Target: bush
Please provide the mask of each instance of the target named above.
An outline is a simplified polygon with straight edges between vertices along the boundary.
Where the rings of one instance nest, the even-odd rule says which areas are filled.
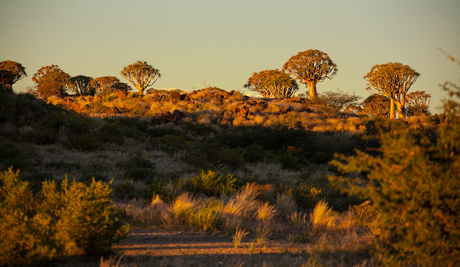
[[[140,155],[137,155],[130,158],[120,161],[116,163],[116,167],[120,168],[125,171],[125,175],[124,175],[126,179],[143,180],[154,178],[155,174],[156,167],[154,163]]]
[[[229,194],[233,194],[235,191],[234,185],[237,179],[229,174],[223,178],[219,173],[209,170],[207,174],[201,169],[201,173],[197,176],[191,178],[184,183],[184,189],[195,194],[204,194],[208,196],[218,196],[223,193]]]
[[[23,181],[19,176],[19,171],[15,172],[11,169],[0,174],[0,266],[23,266],[27,265],[42,266],[48,266],[51,261],[62,260],[67,257],[87,253],[101,253],[109,250],[112,243],[127,235],[128,227],[119,222],[117,211],[112,205],[110,198],[111,191],[110,185],[99,182],[93,182],[89,188],[81,183],[74,182],[69,186],[66,178],[58,189],[54,181],[44,181],[38,197],[34,199],[28,182]]]
[[[358,178],[352,179],[340,177],[341,181],[346,182],[351,188],[350,192],[365,199],[370,199],[380,211],[375,222],[375,227],[390,230],[390,236],[381,247],[380,254],[384,264],[391,266],[460,266],[460,181],[459,177],[460,169],[460,122],[458,114],[454,114],[450,126],[439,127],[437,139],[433,140],[431,134],[421,130],[407,129],[395,134],[387,133],[382,138],[381,155],[373,156],[357,150],[357,156],[343,157],[333,163],[342,172],[359,172],[366,178]]]
[[[302,169],[303,165],[299,162],[299,158],[291,155],[292,154],[284,154],[278,156],[278,161],[280,162],[282,170],[283,169],[295,170],[297,171]]]

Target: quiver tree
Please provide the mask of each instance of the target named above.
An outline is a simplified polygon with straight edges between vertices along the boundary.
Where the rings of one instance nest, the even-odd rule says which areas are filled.
[[[7,91],[12,91],[12,85],[18,81],[26,76],[27,76],[25,69],[20,63],[13,61],[8,60],[0,62],[0,84],[3,84],[6,88]]]
[[[366,90],[375,93],[383,95],[390,99],[390,118],[395,118],[395,113],[394,106],[396,105],[398,112],[398,118],[405,118],[405,104],[407,92],[420,75],[420,74],[408,66],[400,63],[387,63],[385,64],[377,65],[373,66],[371,70],[364,78],[368,83]]]
[[[147,87],[152,86],[157,80],[157,79],[161,77],[159,70],[154,68],[145,61],[137,61],[137,62],[127,66],[121,71],[121,75],[137,89],[139,90],[139,94],[142,95]]]
[[[263,97],[270,97],[281,98],[292,97],[294,93],[298,90],[298,86],[295,80],[285,73],[277,69],[275,70],[265,70],[254,74],[250,77],[248,81],[243,87],[250,89],[248,90],[255,91],[261,93]]]
[[[300,52],[296,55],[291,57],[283,66],[283,70],[297,79],[309,89],[309,96],[310,100],[316,99],[317,93],[316,84],[323,81],[327,78],[332,79],[334,75],[338,73],[337,65],[331,60],[327,54],[319,50],[309,50]]]
[[[70,75],[65,72],[58,67],[58,65],[52,65],[48,66],[45,66],[39,69],[33,76],[32,81],[36,83],[36,89],[34,93],[37,97],[45,99],[51,96],[56,95],[65,95],[65,86],[66,82],[70,79]]]
[[[91,87],[90,82],[92,79],[92,77],[85,76],[81,75],[79,75],[69,79],[65,84],[65,88],[66,88],[69,94],[76,95],[94,95],[94,89]]]
[[[119,79],[113,76],[104,76],[96,78],[95,78],[90,81],[90,86],[94,88],[101,95],[106,95],[116,90],[115,86],[120,83]]]
[[[431,96],[430,94],[426,94],[425,91],[418,91],[407,94],[406,99],[408,108],[407,112],[414,116],[419,116],[423,114],[428,115],[430,114],[429,109],[429,105]]]

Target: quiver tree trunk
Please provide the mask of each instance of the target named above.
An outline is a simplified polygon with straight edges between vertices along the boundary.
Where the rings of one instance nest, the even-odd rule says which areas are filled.
[[[315,81],[309,81],[307,84],[307,86],[309,90],[309,99],[312,100],[316,99],[317,98],[317,94],[316,83]]]

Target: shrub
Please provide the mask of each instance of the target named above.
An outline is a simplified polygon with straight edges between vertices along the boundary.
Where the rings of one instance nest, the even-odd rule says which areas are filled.
[[[352,157],[342,157],[333,162],[343,173],[360,172],[364,178],[357,178],[351,179],[340,176],[341,181],[346,182],[350,188],[350,192],[365,199],[369,198],[380,211],[375,221],[376,227],[390,230],[391,236],[380,249],[380,256],[385,264],[390,266],[401,265],[434,266],[458,266],[460,262],[460,185],[459,175],[460,171],[460,125],[458,103],[452,101],[445,110],[450,120],[449,126],[439,126],[437,138],[432,139],[431,133],[418,129],[405,129],[396,134],[387,133],[382,138],[381,154],[375,156],[359,151]],[[459,96],[458,92],[450,92]]]
[[[284,154],[278,156],[278,161],[280,162],[281,166],[282,169],[297,170],[297,171],[302,169],[303,165],[299,162],[299,158],[291,155],[292,154]]]
[[[204,231],[212,231],[216,229],[218,220],[220,216],[220,211],[222,210],[223,204],[215,199],[211,198],[206,201],[203,206],[191,215],[190,222],[192,226]]]
[[[81,183],[74,182],[69,186],[66,178],[58,189],[54,181],[45,181],[38,197],[34,199],[28,182],[23,181],[19,176],[19,171],[15,172],[11,169],[0,174],[0,266],[22,266],[27,265],[48,266],[50,261],[62,260],[69,256],[78,255],[84,253],[101,253],[110,249],[112,243],[127,235],[128,228],[118,220],[118,214],[112,204],[110,198],[111,191],[110,185],[99,182],[93,182],[89,188]]]
[[[244,156],[246,160],[247,161],[253,163],[260,162],[264,160],[267,154],[262,145],[255,143],[246,147],[244,151]]]
[[[154,163],[140,155],[137,155],[130,158],[123,160],[116,163],[116,167],[120,168],[125,171],[125,175],[124,175],[126,179],[143,180],[154,178],[155,174],[156,167]]]
[[[232,194],[235,192],[234,185],[237,179],[229,174],[223,178],[219,173],[210,170],[206,174],[202,169],[200,174],[187,180],[184,185],[184,189],[195,194],[204,194],[208,196],[218,196],[223,193],[228,194]]]
[[[91,134],[86,134],[82,135],[79,135],[71,139],[70,141],[66,142],[65,146],[69,149],[80,149],[86,151],[92,151],[96,150],[101,149],[103,148],[103,144],[95,137]]]

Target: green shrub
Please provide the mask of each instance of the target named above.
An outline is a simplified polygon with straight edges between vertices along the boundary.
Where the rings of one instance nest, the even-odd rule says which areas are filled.
[[[229,167],[234,169],[243,167],[245,163],[243,152],[241,149],[237,149],[222,147],[219,152],[221,152],[217,155],[215,160],[217,164],[223,164],[228,166]],[[207,156],[212,157],[212,154]]]
[[[342,157],[333,163],[343,172],[360,172],[365,178],[351,178],[340,177],[341,181],[346,182],[351,189],[351,194],[359,196],[365,199],[370,199],[380,211],[375,222],[374,227],[390,230],[390,236],[381,247],[380,256],[384,264],[390,266],[456,266],[460,265],[460,181],[459,177],[460,169],[460,121],[455,113],[449,126],[443,126],[438,128],[438,138],[433,141],[431,135],[421,130],[407,129],[395,134],[387,133],[382,138],[381,155],[373,156],[358,150],[356,156],[348,157]]]
[[[121,161],[116,163],[116,167],[120,168],[126,172],[124,176],[126,179],[143,180],[147,180],[155,177],[155,173],[156,167],[154,163],[140,155],[136,155],[132,157]]]
[[[125,198],[132,199],[138,196],[138,193],[135,186],[134,185],[131,180],[128,180],[121,182],[114,186],[113,185],[114,196],[118,197],[119,198]]]
[[[83,135],[79,135],[73,138],[69,141],[65,143],[65,146],[69,149],[80,149],[86,151],[92,151],[100,149],[104,148],[103,147],[103,143],[100,142],[94,135],[90,134],[85,134]]]
[[[246,147],[244,151],[244,156],[246,160],[247,161],[253,163],[260,162],[264,160],[266,156],[267,152],[264,149],[262,145],[255,143]]]
[[[321,165],[319,164],[325,164],[329,162],[329,161],[333,159],[333,156],[326,153],[327,152],[321,151],[319,152],[316,153],[316,154],[309,158],[309,161],[315,164]]]
[[[223,178],[219,173],[210,170],[206,174],[202,169],[200,174],[196,176],[191,178],[184,183],[184,189],[189,192],[196,194],[204,194],[208,196],[218,196],[223,193],[229,194],[233,194],[235,191],[234,185],[237,179],[233,177],[233,175],[229,174]]]
[[[74,182],[69,186],[66,178],[61,184],[59,189],[54,181],[45,181],[37,198],[34,199],[28,182],[22,180],[19,176],[19,172],[14,172],[10,169],[0,174],[0,266],[48,266],[51,261],[62,260],[68,257],[85,253],[101,253],[109,250],[112,243],[127,235],[128,228],[119,221],[117,211],[112,205],[110,198],[111,191],[110,185],[99,182],[94,182],[88,187],[81,183]]]
[[[218,223],[220,216],[220,212],[223,208],[223,204],[217,200],[212,198],[206,201],[201,207],[201,208],[196,211],[191,213],[190,219],[190,223],[192,227],[196,227],[200,230],[207,231],[213,231],[218,228]]]
[[[284,155],[279,155],[277,158],[280,164],[282,169],[297,170],[297,171],[302,169],[303,165],[299,162],[299,158],[291,155],[292,154],[282,154]]]
[[[177,196],[173,191],[164,185],[164,183],[158,181],[148,184],[143,191],[143,195],[144,199],[151,200],[152,200],[155,195],[159,195],[161,199],[162,200],[166,203],[172,203],[175,199]]]

